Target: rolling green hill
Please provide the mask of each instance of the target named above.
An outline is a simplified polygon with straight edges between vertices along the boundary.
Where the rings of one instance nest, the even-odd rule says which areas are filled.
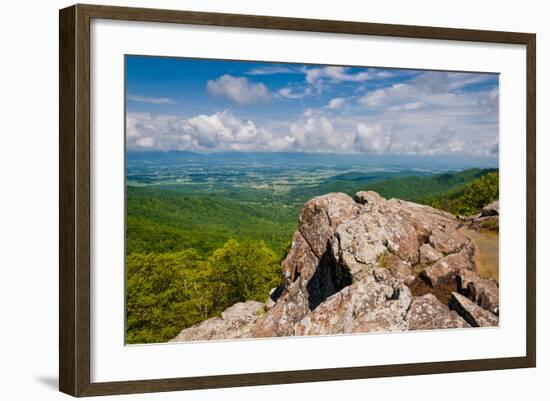
[[[422,202],[422,199],[427,196],[435,196],[454,191],[460,191],[465,185],[474,180],[491,172],[497,171],[494,169],[470,169],[459,172],[455,172],[439,174],[428,177],[410,177],[398,178],[375,183],[369,185],[369,189],[377,192],[382,196],[388,198],[396,198],[413,201],[418,201]]]
[[[247,203],[235,201],[231,197],[199,194],[194,196],[173,191],[127,187],[127,253],[138,252],[156,252],[177,251],[193,248],[203,255],[207,255],[231,238],[240,239],[261,239],[279,254],[282,254],[291,238],[297,224],[296,210],[291,209],[282,204]]]
[[[167,341],[175,336],[180,330],[218,314],[231,304],[252,299],[264,302],[270,289],[281,283],[280,262],[286,253],[298,224],[298,212],[303,203],[315,195],[338,191],[352,195],[359,190],[375,190],[388,199],[394,197],[419,202],[454,211],[473,210],[498,197],[498,173],[491,170],[470,169],[465,171],[427,176],[415,176],[388,178],[384,175],[347,173],[332,177],[315,185],[297,186],[288,192],[278,192],[268,189],[263,190],[244,186],[204,187],[197,186],[195,192],[175,186],[172,190],[151,186],[137,187],[127,186],[126,331],[126,343],[150,343]]]
[[[440,174],[426,177],[413,176],[387,179],[373,174],[338,176],[316,185],[293,190],[287,193],[275,194],[268,191],[252,190],[246,188],[217,193],[209,191],[193,193],[149,187],[127,187],[127,253],[138,252],[156,252],[177,251],[192,248],[205,257],[231,238],[262,240],[282,258],[296,228],[299,209],[308,199],[325,193],[339,191],[351,195],[360,190],[373,190],[388,198],[397,198],[430,204],[443,196],[450,198],[458,196],[468,183],[494,170],[471,169],[460,172]]]

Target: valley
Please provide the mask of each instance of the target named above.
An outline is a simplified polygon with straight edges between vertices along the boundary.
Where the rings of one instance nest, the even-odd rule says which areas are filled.
[[[446,209],[456,215],[462,210],[478,210],[499,193],[486,193],[471,185],[482,182],[482,188],[489,188],[496,176],[498,192],[498,170],[486,162],[478,165],[450,159],[378,156],[278,153],[263,154],[255,153],[199,154],[188,152],[128,152],[126,164],[126,207],[127,343],[163,342],[171,338],[183,327],[189,327],[218,314],[235,302],[251,299],[264,302],[270,289],[282,283],[280,265],[291,248],[293,236],[299,226],[298,216],[305,203],[316,197],[339,191],[351,196],[360,191],[374,191],[387,199],[396,198]],[[485,263],[482,273],[485,277],[498,275],[498,261],[488,260],[485,253],[476,255],[476,263]],[[488,241],[489,259],[494,258],[494,248],[498,252],[498,234]],[[251,292],[246,296],[241,291],[232,295],[226,291],[230,288],[248,288]],[[244,269],[248,271],[246,277],[238,273]],[[487,237],[471,238],[475,242]]]

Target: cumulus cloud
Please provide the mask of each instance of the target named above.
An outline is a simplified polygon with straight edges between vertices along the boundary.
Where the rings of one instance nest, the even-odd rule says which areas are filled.
[[[405,137],[402,134],[390,129],[379,123],[358,123],[356,129],[354,144],[361,152],[380,154],[386,153],[391,154],[420,155],[445,155],[460,154],[474,156],[488,156],[488,146],[482,146],[472,143],[469,145],[475,145],[470,150],[466,149],[468,144],[453,131],[447,127],[443,127],[434,133],[412,133]]]
[[[471,85],[480,83],[493,77],[489,74],[455,73],[449,72],[427,71],[419,75],[413,80],[413,84],[418,87],[423,89],[428,92],[437,92],[442,93],[464,88]]]
[[[358,101],[361,104],[367,106],[375,106],[381,103],[388,95],[388,90],[386,89],[378,89],[368,93],[368,94],[359,98]]]
[[[434,155],[451,154],[464,153],[466,144],[462,139],[457,136],[457,132],[446,126],[444,126],[431,135],[427,135],[423,133],[419,134],[408,143],[393,143],[392,147],[394,151],[402,151],[402,153],[428,155]]]
[[[439,155],[451,154],[490,157],[498,157],[498,112],[499,100],[498,85],[481,85],[489,74],[436,73],[427,72],[416,75],[413,79],[384,87],[379,86],[359,96],[320,98],[325,105],[315,109],[306,109],[301,115],[278,120],[242,118],[228,111],[184,117],[143,113],[127,113],[127,141],[129,149],[170,149],[200,151],[290,151],[351,153],[360,152],[380,154]],[[300,99],[315,93],[314,85],[288,85],[271,96],[265,86],[240,78],[225,75],[208,83],[209,90],[213,95],[227,97],[240,104],[256,97],[256,102],[265,101],[266,97]],[[319,82],[336,77],[354,76],[357,82],[365,77],[344,69],[316,68]]]
[[[343,107],[344,106],[346,102],[346,98],[340,97],[336,98],[331,99],[326,107],[332,109],[339,109]]]
[[[135,141],[136,146],[142,148],[153,148],[155,144],[155,142],[154,138],[150,137],[140,137],[142,138],[137,138]]]
[[[385,79],[394,77],[396,74],[392,72],[386,70],[376,71],[375,76],[376,78]]]
[[[340,130],[336,130],[330,119],[321,112],[309,109],[294,121],[279,126],[276,131],[259,125],[250,120],[238,118],[229,111],[219,112],[208,115],[203,114],[187,118],[165,115],[157,115],[149,113],[127,113],[127,148],[134,150],[179,150],[202,151],[275,151],[332,152],[353,152],[353,137]]]
[[[323,79],[340,82],[359,82],[367,80],[371,78],[371,74],[366,70],[354,74],[349,72],[349,68],[337,66],[326,66],[328,67],[312,68],[307,68],[303,70],[306,75],[306,81],[311,84]]]
[[[223,97],[228,99],[235,103],[242,105],[268,101],[271,99],[271,95],[267,87],[262,83],[256,83],[250,82],[246,77],[236,77],[226,74],[216,79],[207,81],[207,92],[212,95],[218,97]]]
[[[293,74],[302,73],[301,70],[294,67],[286,66],[280,66],[274,65],[276,66],[266,66],[254,68],[246,72],[247,75],[265,75],[286,74]]]
[[[425,72],[406,83],[399,83],[386,87],[370,91],[358,99],[359,104],[368,107],[375,107],[379,109],[392,111],[413,110],[425,107],[444,109],[475,108],[483,107],[483,111],[494,112],[498,107],[498,87],[488,90],[470,91],[464,90],[471,85],[481,83],[493,77],[489,74],[446,73],[442,72]]]
[[[166,97],[155,97],[145,96],[134,94],[130,94],[125,98],[129,101],[154,104],[174,104],[177,102],[176,101],[170,98]]]
[[[290,133],[292,138],[294,138],[294,148],[298,150],[319,151],[324,151],[327,149],[337,149],[338,145],[338,138],[335,132],[334,127],[327,117],[314,111],[309,108],[304,114],[300,120],[290,125]]]
[[[126,119],[127,147],[133,150],[145,150],[149,149],[164,150],[218,151],[276,151],[289,150],[293,145],[295,139],[288,135],[275,135],[269,130],[256,124],[250,120],[238,118],[228,111],[224,111],[207,115],[203,114],[188,118],[166,115],[159,115],[148,113],[128,113]]]
[[[450,73],[440,72],[424,72],[407,81],[368,91],[357,100],[358,105],[363,107],[369,118],[369,124],[383,126],[389,135],[390,143],[387,148],[387,153],[410,154],[461,154],[475,156],[498,156],[498,141],[492,140],[498,133],[498,118],[499,96],[498,86],[494,84],[489,89],[485,86],[476,86],[490,80],[494,81],[494,76],[487,74]]]
[[[417,110],[423,107],[424,106],[424,102],[418,101],[414,102],[411,102],[393,106],[390,106],[388,110],[391,111],[406,111]]]
[[[388,151],[390,144],[390,138],[385,128],[380,124],[370,125],[363,123],[359,123],[356,128],[355,143],[359,150],[363,152],[380,154]]]
[[[308,96],[312,94],[312,88],[310,87],[301,88],[283,87],[277,91],[278,96],[289,99],[301,99]]]
[[[240,118],[227,111],[214,113],[209,115],[201,114],[190,118],[144,113],[127,113],[127,147],[133,150],[152,150],[229,151],[286,151],[422,155],[435,155],[456,154],[490,157],[498,156],[498,135],[487,139],[481,128],[458,124],[452,127],[439,120],[421,119],[417,121],[391,120],[376,117],[347,117],[328,115],[321,110],[307,109],[303,114],[293,121],[286,123],[278,122],[271,127],[260,125],[250,120]],[[470,135],[464,135],[465,130],[469,130]]]

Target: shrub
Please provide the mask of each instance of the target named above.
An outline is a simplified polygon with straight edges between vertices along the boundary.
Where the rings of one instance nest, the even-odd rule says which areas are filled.
[[[151,253],[147,254],[135,253],[128,255],[126,262],[126,343],[137,343],[160,342],[166,341],[178,334],[182,327],[194,324],[208,317],[208,305],[211,299],[205,284],[206,273],[204,263],[199,261],[195,250],[187,250],[180,252],[159,254]]]
[[[264,242],[247,240],[239,241],[233,239],[226,242],[221,248],[214,251],[208,262],[210,269],[211,279],[213,283],[213,293],[216,310],[222,310],[235,303],[250,300],[265,301],[271,288],[276,286],[281,282],[279,263],[279,259],[275,252],[266,246]]]

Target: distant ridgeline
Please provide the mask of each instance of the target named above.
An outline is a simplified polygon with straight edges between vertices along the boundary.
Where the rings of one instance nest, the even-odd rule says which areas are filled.
[[[397,198],[433,206],[458,215],[475,214],[485,205],[498,198],[499,190],[498,169],[470,169],[465,171],[431,175],[397,176],[382,172],[361,173],[347,172],[305,185],[295,186],[285,191],[229,185],[189,187],[159,185],[127,186],[126,265],[127,325],[126,342],[131,343],[164,342],[175,336],[181,329],[216,315],[235,302],[250,300],[266,301],[269,290],[281,282],[279,266],[289,247],[298,224],[297,218],[300,208],[310,198],[330,192],[344,192],[351,196],[359,190],[372,190],[387,198]]]

